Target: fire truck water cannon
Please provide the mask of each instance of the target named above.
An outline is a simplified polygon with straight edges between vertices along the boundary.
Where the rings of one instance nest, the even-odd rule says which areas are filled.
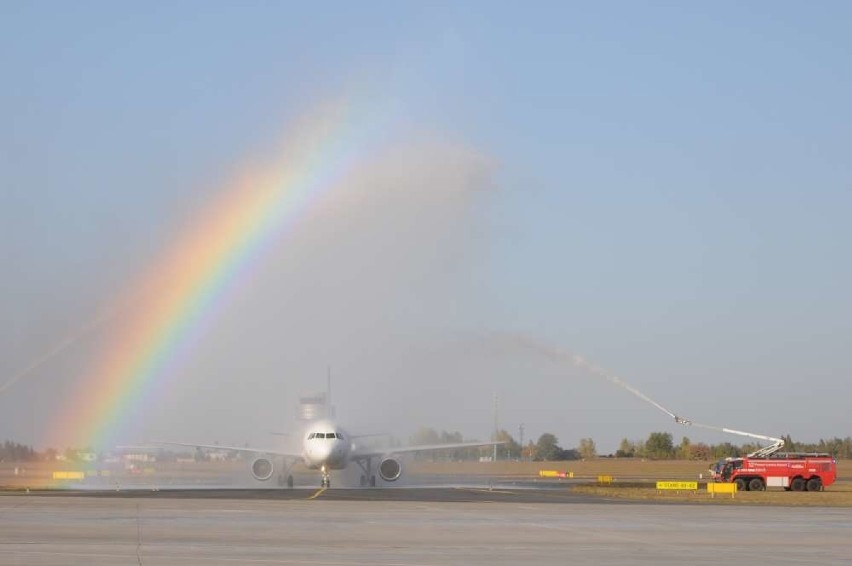
[[[737,435],[759,440],[771,442],[769,446],[763,447],[749,454],[748,457],[753,458],[766,458],[782,449],[786,443],[783,439],[732,429],[696,423],[688,419],[677,416],[674,419],[676,423],[688,426],[694,426],[703,428]]]
[[[768,441],[773,443],[771,445],[761,448],[749,454],[748,457],[753,458],[766,458],[782,449],[786,443],[783,439],[761,435],[725,428],[720,428],[722,432],[730,433],[755,439]]]

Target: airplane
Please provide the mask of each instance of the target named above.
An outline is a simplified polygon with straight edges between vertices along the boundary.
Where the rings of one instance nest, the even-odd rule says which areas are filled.
[[[157,443],[205,449],[233,451],[256,455],[249,470],[256,480],[264,482],[270,480],[275,473],[277,462],[281,469],[278,478],[278,485],[293,488],[294,480],[290,470],[295,463],[302,462],[308,469],[321,471],[321,488],[331,488],[331,470],[343,470],[353,463],[361,469],[360,486],[376,487],[376,471],[384,482],[394,482],[402,476],[402,466],[398,458],[400,454],[441,450],[501,445],[506,442],[468,442],[448,444],[418,445],[381,449],[358,446],[355,440],[379,434],[350,435],[329,416],[335,414],[330,403],[330,386],[329,393],[323,398],[325,417],[309,421],[302,437],[302,447],[300,452],[290,452],[272,449],[258,449],[243,447],[166,442]]]
[[[361,487],[376,487],[376,471],[384,482],[394,482],[402,476],[402,466],[397,456],[406,453],[499,445],[505,442],[474,442],[428,445],[419,445],[381,449],[368,448],[360,449],[354,441],[367,435],[350,435],[341,427],[330,420],[325,419],[310,423],[303,436],[301,453],[218,445],[206,445],[170,442],[165,444],[207,449],[237,451],[257,455],[250,467],[251,474],[256,480],[266,482],[274,476],[276,467],[274,460],[279,460],[282,470],[278,477],[278,485],[293,488],[294,480],[290,470],[295,463],[301,462],[310,470],[319,470],[322,476],[321,488],[331,488],[331,470],[343,470],[354,462],[361,470],[360,483]]]

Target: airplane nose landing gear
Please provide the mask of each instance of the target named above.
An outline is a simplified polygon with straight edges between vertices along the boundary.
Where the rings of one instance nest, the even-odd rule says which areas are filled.
[[[321,469],[322,477],[321,488],[330,488],[330,474],[324,465]]]

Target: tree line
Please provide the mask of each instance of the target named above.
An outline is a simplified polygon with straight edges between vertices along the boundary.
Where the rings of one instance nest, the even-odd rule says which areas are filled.
[[[603,457],[628,458],[699,460],[708,461],[729,457],[744,456],[761,448],[756,442],[737,445],[727,442],[717,444],[693,443],[687,436],[675,445],[673,434],[665,432],[652,432],[645,440],[622,440],[617,451]],[[575,447],[567,448],[560,446],[558,438],[551,433],[544,433],[535,441],[530,441],[522,447],[506,430],[499,430],[494,439],[506,443],[498,446],[497,455],[499,460],[517,460],[550,461],[590,459],[599,456],[594,440],[590,438],[582,438]],[[823,439],[816,443],[796,442],[788,435],[784,437],[785,443],[784,451],[828,453],[837,458],[852,459],[852,437]],[[467,460],[487,457],[494,452],[490,446],[486,448],[460,449],[421,454],[421,458],[436,460]],[[435,444],[464,442],[461,433],[438,432],[433,429],[423,427],[410,440],[412,444]]]
[[[619,457],[634,457],[654,459],[715,460],[719,458],[744,456],[759,449],[761,445],[754,443],[746,443],[738,445],[727,442],[716,444],[692,443],[688,437],[683,437],[680,443],[675,445],[671,433],[652,432],[646,440],[632,441],[624,438],[614,456]],[[827,453],[837,458],[852,459],[852,437],[841,438],[821,439],[817,443],[797,442],[787,435],[783,437],[785,444],[781,452]]]
[[[32,447],[7,440],[0,446],[0,462],[8,461],[9,462],[26,462],[44,459],[42,455],[38,454]]]
[[[553,460],[576,460],[596,457],[597,453],[594,441],[590,438],[582,439],[577,447],[567,449],[560,446],[557,436],[547,432],[540,436],[537,442],[531,441],[522,447],[506,430],[499,430],[492,440],[503,442],[496,450],[498,460],[532,460],[536,461]],[[461,448],[419,453],[415,453],[416,458],[435,461],[473,460],[493,457],[494,447]],[[430,445],[466,442],[461,433],[441,431],[422,426],[408,441],[413,445]]]

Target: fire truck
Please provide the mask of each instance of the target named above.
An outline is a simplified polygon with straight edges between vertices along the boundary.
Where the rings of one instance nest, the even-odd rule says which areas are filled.
[[[675,416],[677,424],[692,425],[770,442],[769,446],[760,448],[744,457],[731,457],[720,460],[710,470],[712,478],[717,482],[736,483],[738,491],[762,491],[769,487],[782,487],[789,491],[820,491],[836,481],[836,459],[826,453],[806,453],[780,452],[786,443],[782,439],[731,429],[703,425]]]
[[[738,491],[761,491],[769,487],[782,487],[789,491],[819,491],[835,482],[836,478],[836,460],[827,453],[783,453],[777,452],[764,457],[750,455],[739,458],[727,458],[719,461],[711,470],[714,481],[736,483]]]

